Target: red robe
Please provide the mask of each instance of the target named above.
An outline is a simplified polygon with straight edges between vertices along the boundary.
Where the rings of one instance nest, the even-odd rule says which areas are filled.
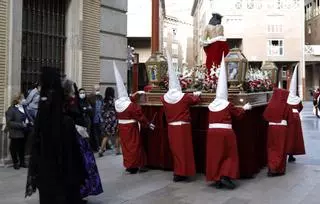
[[[271,99],[264,113],[264,118],[269,122],[267,143],[268,165],[269,171],[272,173],[285,173],[286,167],[286,154],[287,156],[286,147],[286,143],[288,131],[288,126],[282,125],[270,125],[270,122],[275,123],[279,123],[283,120],[290,122],[292,117],[292,111],[291,107],[287,104],[287,100],[289,93],[289,91],[282,89],[275,88]]]
[[[212,67],[212,65],[215,65],[217,68],[220,64],[222,59],[222,56],[223,52],[225,57],[229,52],[229,48],[227,42],[223,41],[217,41],[213,43],[212,43],[209,45],[204,47],[204,50],[207,56],[206,61],[206,68],[208,69],[208,73],[210,74],[210,70]]]
[[[206,177],[207,181],[219,181],[223,175],[232,179],[237,179],[239,176],[239,164],[237,144],[237,139],[235,134],[233,130],[231,129],[213,128],[209,128],[207,134],[207,143],[206,166]],[[232,117],[239,119],[244,115],[244,111],[242,108],[238,108],[234,107],[230,102],[229,105],[224,109],[220,111],[216,112],[209,111],[209,123],[215,123],[232,124]]]
[[[192,176],[196,173],[193,147],[192,136],[192,132],[191,123],[190,124],[174,125],[168,125],[168,135],[170,148],[173,156],[174,164],[174,174],[181,176]],[[161,97],[167,122],[169,123],[178,121],[191,122],[191,120],[189,109],[191,105],[194,105],[200,102],[200,97],[189,94],[185,94],[181,100],[175,104],[170,104],[165,101],[163,96]]]
[[[122,148],[124,164],[125,168],[140,168],[146,166],[146,155],[142,145],[142,139],[140,135],[138,123],[134,123],[124,124],[119,124],[118,127],[120,139],[121,147]],[[140,106],[135,103],[131,103],[126,110],[117,114],[118,119],[121,120],[121,119],[128,120],[133,119],[139,122],[142,126],[146,126],[150,123],[143,114]]]
[[[302,111],[303,107],[302,102],[298,103],[300,104],[294,105],[289,105],[292,109],[296,109],[299,113],[296,112],[293,112],[293,114],[290,123],[289,121],[288,132],[287,141],[286,146],[288,156],[289,155],[301,155],[305,154],[305,148],[304,144],[303,133],[301,124],[300,115],[298,114]]]

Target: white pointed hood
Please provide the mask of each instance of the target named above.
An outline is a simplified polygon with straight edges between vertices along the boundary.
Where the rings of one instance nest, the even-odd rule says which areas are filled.
[[[125,111],[130,104],[131,102],[130,97],[129,99],[128,94],[122,78],[115,63],[115,61],[113,61],[114,75],[115,75],[116,85],[117,88],[118,98],[115,102],[115,108],[117,112],[121,112]]]
[[[173,67],[172,60],[170,55],[166,49],[166,56],[168,64],[168,68],[169,84],[169,88],[168,92],[164,95],[164,99],[167,103],[172,104],[178,103],[182,98],[183,98],[184,94],[182,91],[180,84],[180,82]]]
[[[296,105],[300,103],[301,101],[300,97],[296,95],[297,91],[297,74],[298,64],[296,64],[294,71],[292,75],[290,85],[290,90],[289,88],[290,93],[287,100],[287,103],[291,105]]]
[[[227,79],[227,75],[224,58],[224,54],[223,54],[221,63],[219,76],[217,86],[216,93],[216,97],[212,103],[210,104],[209,105],[209,110],[215,112],[220,111],[227,107],[229,105],[228,96],[228,89],[227,84],[228,80]]]

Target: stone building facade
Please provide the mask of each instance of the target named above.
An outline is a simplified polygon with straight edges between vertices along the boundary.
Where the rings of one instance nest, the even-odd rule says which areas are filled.
[[[306,97],[308,94],[305,83],[306,77],[304,55],[304,49],[305,45],[304,38],[304,2],[300,0],[228,0],[228,4],[223,0],[195,0],[192,11],[192,15],[194,18],[194,59],[199,64],[204,63],[205,55],[200,46],[199,40],[202,36],[204,28],[209,22],[212,13],[216,12],[223,15],[222,23],[224,27],[224,34],[231,48],[235,47],[240,48],[248,60],[251,67],[260,67],[263,61],[271,61],[275,63],[279,70],[280,79],[283,80],[283,86],[288,88],[287,76],[291,73],[296,63],[300,62],[299,77],[299,82],[298,89],[301,96]]]
[[[306,0],[304,5],[305,11],[305,52],[306,74],[306,84],[307,90],[311,90],[316,89],[320,87],[320,0]]]
[[[126,76],[127,22],[126,11],[127,13],[127,0],[13,0],[0,0],[0,115],[1,119],[0,124],[2,130],[0,133],[0,166],[5,166],[10,160],[10,156],[8,150],[9,139],[3,131],[5,122],[5,111],[8,107],[14,94],[21,92],[25,92],[30,88],[32,83],[38,81],[41,66],[52,66],[56,67],[69,78],[75,81],[79,87],[84,87],[90,92],[94,84],[100,84],[102,87],[115,85],[112,68],[112,60],[115,60],[123,75]]]
[[[181,20],[176,17],[170,16],[166,16],[163,27],[163,33],[164,37],[162,43],[163,49],[168,49],[168,50],[172,57],[173,66],[177,72],[182,74],[185,70],[183,69],[191,68],[194,66],[193,59],[193,44],[191,43],[193,35],[192,36],[193,28],[192,24]]]

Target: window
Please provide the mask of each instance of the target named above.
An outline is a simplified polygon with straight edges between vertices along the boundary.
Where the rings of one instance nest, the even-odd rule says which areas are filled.
[[[283,31],[283,26],[280,24],[269,24],[267,27],[267,32],[270,33],[282,33]]]
[[[267,33],[282,33],[283,31],[284,22],[285,18],[283,15],[268,15],[266,21],[267,19],[266,26],[267,24],[266,30],[267,28]]]
[[[22,92],[25,92],[31,88],[32,88],[32,84],[38,81],[40,76],[41,67],[46,66],[55,67],[62,73],[64,73],[65,53],[65,43],[66,39],[65,22],[65,17],[68,6],[68,1],[64,0],[23,0],[22,14],[23,16],[22,20],[21,65],[21,86]]]
[[[166,27],[164,27],[163,32],[163,33],[166,37],[168,34],[168,28]]]
[[[172,44],[172,55],[178,55],[179,51],[178,50],[178,44]]]
[[[286,71],[282,71],[282,78],[286,78],[287,76],[287,72]]]
[[[268,52],[268,56],[283,56],[284,54],[284,49],[283,40],[279,40],[272,39],[268,40],[267,44]]]
[[[311,26],[312,25],[308,24],[308,34],[311,34],[312,32]]]
[[[166,49],[167,47],[167,42],[163,42],[163,48]]]

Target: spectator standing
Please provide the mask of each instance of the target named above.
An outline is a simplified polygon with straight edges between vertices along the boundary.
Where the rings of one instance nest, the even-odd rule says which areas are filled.
[[[18,170],[20,167],[25,168],[26,168],[25,159],[24,160],[25,152],[25,140],[27,132],[29,121],[27,117],[25,108],[23,107],[24,97],[22,94],[19,94],[13,98],[12,104],[8,109],[6,113],[6,119],[7,129],[9,133],[9,138],[11,139],[10,144],[10,150],[11,156],[13,161],[14,169]]]
[[[34,122],[35,119],[38,111],[38,106],[40,98],[40,92],[41,88],[38,82],[33,85],[33,88],[29,93],[26,99],[23,104],[26,108],[28,112],[28,113],[32,120],[31,122]]]
[[[30,159],[29,168],[27,179],[26,192],[26,197],[32,195],[38,188],[40,204],[82,204],[80,190],[85,180],[86,175],[84,170],[83,159],[81,153],[73,117],[63,109],[66,103],[64,95],[64,91],[61,85],[61,78],[57,68],[43,67],[41,75],[41,89],[39,107],[39,112],[36,118],[34,134],[32,140],[32,151]]]
[[[82,89],[79,89],[79,105],[85,121],[85,126],[89,132],[87,133],[90,134],[91,125],[92,109],[91,105],[90,104],[86,95],[86,92],[84,88],[80,88]]]
[[[103,131],[103,136],[101,144],[101,147],[99,151],[99,156],[102,157],[103,153],[106,149],[107,142],[111,139],[114,141],[117,130],[117,120],[115,107],[114,103],[115,93],[114,95],[114,90],[112,87],[108,87],[105,91],[104,105],[103,108],[103,114],[102,114],[104,122]],[[116,146],[117,150],[116,154],[119,154],[119,148],[118,141],[116,141]]]
[[[100,93],[100,87],[99,85],[95,85],[94,88],[94,92],[89,98],[89,102],[92,108],[93,115],[92,116],[92,121],[91,136],[90,141],[92,150],[95,152],[96,152],[99,150],[99,146],[98,146],[100,143],[102,132],[103,117],[102,116],[103,102],[103,98],[101,94]]]

